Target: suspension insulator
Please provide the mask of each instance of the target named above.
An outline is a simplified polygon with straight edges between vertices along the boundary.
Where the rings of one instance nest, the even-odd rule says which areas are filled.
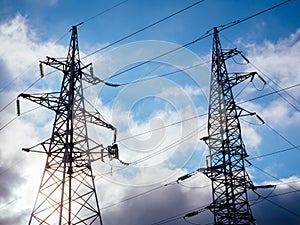
[[[39,64],[40,72],[40,76],[43,77],[44,77],[44,74],[43,67],[42,63]]]
[[[17,115],[20,116],[20,103],[19,99],[16,100],[17,108]]]
[[[90,74],[93,78],[94,76],[93,65],[92,67],[91,65],[90,70]]]

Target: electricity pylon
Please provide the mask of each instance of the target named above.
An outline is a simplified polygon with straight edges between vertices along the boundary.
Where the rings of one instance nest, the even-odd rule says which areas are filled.
[[[225,225],[229,224],[240,225],[246,225],[255,224],[254,220],[248,199],[247,189],[253,189],[254,187],[245,168],[245,163],[248,156],[242,138],[239,117],[256,114],[245,110],[235,104],[232,88],[236,85],[247,79],[252,79],[257,73],[253,72],[245,74],[228,74],[225,61],[230,58],[239,54],[247,61],[249,61],[236,49],[223,51],[220,42],[217,28],[214,28],[213,41],[211,75],[209,107],[208,130],[208,137],[203,138],[209,149],[209,154],[207,157],[207,167],[202,170],[212,181],[212,194],[213,200],[212,204],[208,207],[214,215],[214,225]]]
[[[102,120],[99,112],[88,112],[85,108],[85,102],[83,92],[83,80],[93,84],[101,83],[101,80],[93,76],[93,72],[87,73],[82,71],[88,68],[92,69],[91,64],[84,66],[80,60],[78,42],[77,27],[73,26],[71,30],[71,38],[67,58],[63,59],[58,59],[49,57],[40,64],[41,76],[43,76],[42,64],[44,64],[54,68],[62,72],[63,76],[61,88],[60,92],[56,92],[32,95],[23,93],[18,96],[34,102],[54,111],[55,115],[51,137],[37,145],[30,148],[21,149],[28,152],[39,152],[46,153],[47,157],[45,167],[36,200],[29,221],[29,225],[38,224],[57,224],[61,225],[66,224],[70,225],[81,224],[103,224],[101,218],[100,209],[95,186],[95,178],[92,171],[91,162],[98,159],[102,159],[107,156],[111,158],[118,158],[118,148],[116,142],[116,129],[111,125]],[[113,145],[105,147],[88,136],[87,123],[90,123],[110,129],[114,131]],[[17,103],[18,114],[20,114],[19,100],[18,98]]]

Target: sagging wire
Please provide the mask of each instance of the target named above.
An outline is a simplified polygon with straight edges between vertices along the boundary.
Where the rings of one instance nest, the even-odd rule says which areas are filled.
[[[18,115],[14,117],[1,127],[0,130],[1,131],[8,126],[14,121],[21,115],[23,115],[33,111],[37,109],[42,107],[43,106],[40,106],[36,107],[32,109],[26,111],[22,113],[20,113],[19,108],[20,107],[17,107]]]
[[[249,158],[249,160],[260,158],[273,155],[289,151],[300,148],[300,146],[296,146],[294,147],[288,148],[281,150],[277,151],[262,155],[256,156]]]
[[[136,165],[147,160],[152,158],[167,151],[168,151],[178,145],[179,145],[188,140],[192,137],[198,134],[202,129],[207,129],[205,128],[207,127],[201,128],[207,124],[205,123],[199,128],[195,129],[188,134],[186,136],[175,141],[161,149],[160,149],[157,151],[146,156],[136,160],[128,163],[128,165],[115,170],[114,172],[118,172],[125,169],[129,168],[131,166]],[[99,179],[108,174],[110,174],[110,171],[97,175],[100,176],[96,179]]]
[[[250,205],[252,206],[260,203],[266,199],[271,196],[271,194],[275,191],[276,187],[276,185],[267,185],[262,186],[254,186],[251,190],[257,195],[257,199],[253,200],[255,202]],[[256,191],[259,188],[274,188],[269,192],[270,193],[266,195],[268,196],[263,196]]]
[[[82,58],[83,59],[84,59],[93,55],[116,44],[133,36],[139,33],[156,25],[170,18],[187,10],[205,1],[206,0],[200,0],[180,10],[165,17],[155,22],[140,29],[115,41],[99,49],[98,49]]]
[[[204,211],[209,210],[209,206],[205,206],[205,207],[199,209],[186,214],[186,215],[183,216],[184,221],[185,221],[190,224],[197,225],[202,225],[199,223],[195,223],[187,220],[187,218],[193,217],[204,212]],[[211,224],[213,223],[208,223]]]
[[[291,98],[295,101],[300,104],[299,100],[298,100],[293,96],[287,92],[285,91],[289,88],[281,88],[281,86],[279,85],[273,80],[265,73],[252,63],[250,63],[252,66],[266,77],[278,87],[281,89],[277,90],[269,84],[268,85],[273,91],[273,93],[276,93],[286,102],[297,111],[300,112],[300,109],[293,104],[280,93],[279,92],[283,91]],[[290,87],[297,86],[299,86],[297,84]]]
[[[106,206],[103,207],[102,210],[105,209],[109,208],[114,206],[125,202],[133,199],[147,194],[165,187],[172,185],[180,184],[183,182],[185,182],[185,180],[199,173],[200,171],[200,169],[198,169],[190,173],[180,177],[175,181],[170,182],[154,188],[138,194],[133,196],[131,196],[113,204]],[[211,185],[206,185],[198,188],[205,188]]]
[[[205,206],[198,207],[196,208],[183,213],[178,214],[174,216],[167,218],[151,224],[152,225],[159,225],[171,222],[176,220],[183,219],[183,217],[191,213],[191,212],[200,211],[204,208],[208,207],[208,205],[203,205]]]

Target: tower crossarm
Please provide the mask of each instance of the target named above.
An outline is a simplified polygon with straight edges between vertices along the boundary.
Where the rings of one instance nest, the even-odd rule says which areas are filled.
[[[228,81],[231,85],[231,87],[232,87],[250,78],[250,82],[251,81],[253,80],[255,75],[257,75],[257,72],[252,72],[248,73],[234,73],[228,74]]]
[[[239,54],[241,54],[241,52],[236,49],[238,48],[233,48],[235,49],[226,50],[228,51],[222,50],[222,56],[224,60],[226,60],[230,58]]]
[[[59,96],[55,96],[61,93],[59,92],[50,92],[52,93],[34,94],[30,94],[22,93],[18,95],[17,99],[18,114],[20,114],[19,109],[20,108],[19,104],[19,100],[18,98],[21,97],[36,103],[38,104],[54,111],[57,112],[59,107],[58,108],[59,102]]]
[[[113,84],[105,81],[94,75],[92,64],[91,63],[86,66],[81,68],[83,69],[89,67],[89,73],[85,72],[82,72],[82,80],[83,80],[93,85],[98,85],[96,84],[102,83],[109,86],[113,87],[117,87],[121,85],[117,84]]]
[[[22,151],[28,152],[45,153],[49,155],[50,154],[49,151],[49,145],[51,142],[51,138],[48,139],[40,143],[29,148],[22,148]]]
[[[87,122],[100,126],[113,130],[117,129],[112,125],[106,122],[101,118],[101,114],[98,112],[93,112],[85,111],[85,117]]]
[[[105,128],[110,129],[114,131],[113,142],[114,143],[116,142],[117,134],[117,129],[112,125],[104,121],[101,117],[102,117],[100,113],[98,112],[93,112],[85,111],[83,108],[82,111],[84,111],[84,117],[78,117],[79,120],[84,118],[86,122],[88,122],[95,125],[101,126]]]
[[[256,76],[262,81],[265,86],[266,82],[257,72],[250,72],[248,73],[228,73],[228,81],[231,85],[231,87],[232,87],[250,78],[251,83]]]
[[[255,112],[251,112],[237,105],[236,106],[235,105],[238,117],[252,116],[256,116],[257,119],[260,120],[261,123],[264,124],[264,122],[262,118]]]
[[[58,59],[52,57],[46,56],[46,60],[42,61],[40,61],[40,65],[44,64],[51,67],[61,71],[63,72],[67,71],[70,66],[68,64],[67,59],[62,60],[58,60]],[[40,67],[42,68],[41,65]]]

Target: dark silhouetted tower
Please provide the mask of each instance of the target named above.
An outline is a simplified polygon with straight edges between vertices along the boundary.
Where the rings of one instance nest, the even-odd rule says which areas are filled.
[[[217,28],[214,28],[211,75],[209,107],[208,130],[208,136],[204,139],[209,148],[209,154],[207,157],[207,167],[202,171],[212,180],[212,191],[213,201],[209,208],[214,215],[214,224],[219,225],[244,225],[255,224],[248,199],[247,189],[254,187],[245,169],[245,160],[248,156],[242,138],[239,117],[246,115],[253,115],[256,113],[251,113],[236,105],[232,91],[232,87],[249,78],[253,79],[255,72],[244,74],[228,74],[226,67],[225,61],[230,58],[241,53],[237,49],[233,49],[225,51],[222,50]]]
[[[100,211],[91,164],[92,161],[103,157],[118,158],[118,149],[116,143],[116,133],[112,145],[104,148],[102,144],[98,144],[97,141],[91,139],[88,135],[87,123],[91,123],[97,125],[116,131],[112,125],[108,124],[102,120],[98,112],[88,112],[85,108],[85,102],[83,92],[83,81],[95,84],[102,82],[92,74],[83,72],[83,70],[91,67],[91,64],[84,66],[80,60],[78,44],[77,27],[73,26],[71,30],[71,38],[67,58],[63,59],[58,59],[49,57],[40,64],[41,70],[41,75],[43,75],[42,66],[44,64],[52,67],[62,72],[63,76],[60,92],[55,92],[31,95],[23,93],[18,96],[27,99],[55,111],[55,117],[51,137],[37,145],[30,148],[23,148],[24,151],[41,152],[46,153],[47,157],[45,167],[37,196],[29,222],[30,225],[37,224],[57,224],[61,225],[66,224],[70,225],[81,224],[102,224]],[[20,112],[18,98],[18,112]]]

